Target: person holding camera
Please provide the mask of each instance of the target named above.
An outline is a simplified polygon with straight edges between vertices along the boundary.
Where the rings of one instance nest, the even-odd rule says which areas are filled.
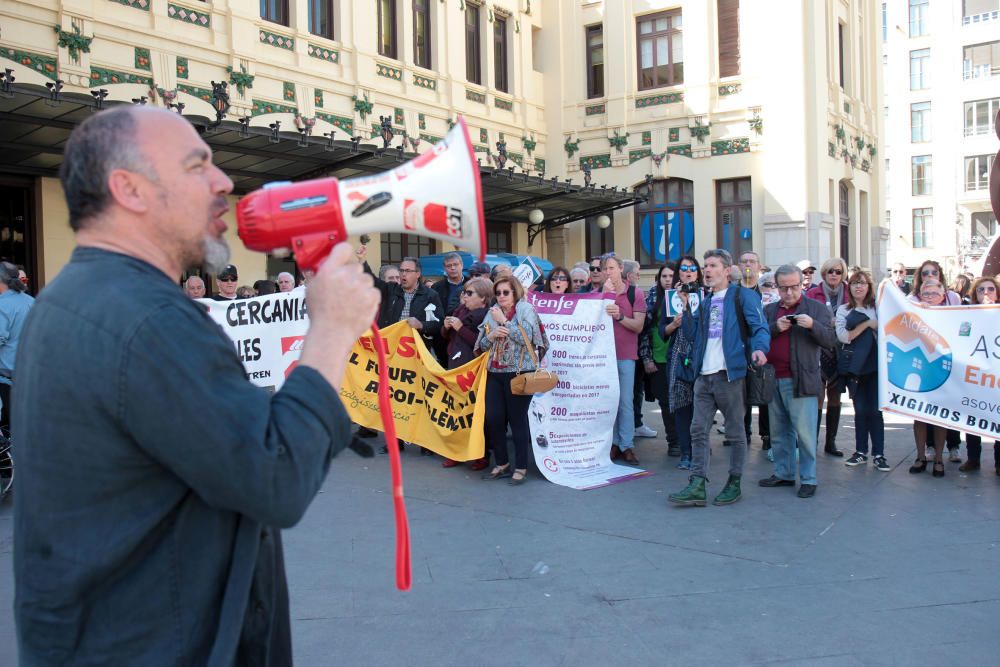
[[[799,451],[799,498],[811,498],[817,489],[816,464],[818,401],[824,390],[824,384],[820,369],[820,354],[822,349],[831,350],[836,342],[832,317],[825,305],[811,298],[803,298],[801,269],[787,263],[776,270],[775,277],[780,300],[765,307],[764,311],[771,337],[769,359],[775,369],[776,389],[768,406],[769,410],[774,471],[770,477],[759,481],[759,486],[769,488],[795,485],[796,471],[795,459],[796,443]]]

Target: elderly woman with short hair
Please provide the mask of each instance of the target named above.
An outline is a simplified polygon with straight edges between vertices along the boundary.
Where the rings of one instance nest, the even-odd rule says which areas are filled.
[[[979,277],[972,282],[969,290],[970,300],[970,305],[992,305],[1000,303],[1000,280],[994,277]],[[966,433],[967,459],[958,469],[962,472],[967,472],[979,470],[982,451],[982,440],[980,436]],[[994,441],[994,463],[996,474],[1000,477],[1000,441]]]
[[[487,381],[485,396],[485,427],[487,447],[493,452],[495,466],[482,476],[485,481],[511,477],[510,485],[521,485],[526,479],[530,442],[528,410],[532,395],[515,395],[511,390],[511,382],[517,374],[536,370],[535,359],[541,359],[549,345],[534,307],[524,299],[524,292],[520,282],[509,276],[503,276],[494,283],[496,302],[480,324],[477,348],[489,354]],[[508,424],[512,433],[515,454],[514,471],[511,475],[506,438]]]

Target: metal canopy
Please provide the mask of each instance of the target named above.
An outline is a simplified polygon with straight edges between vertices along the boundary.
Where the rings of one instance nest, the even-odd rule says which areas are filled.
[[[203,116],[185,115],[213,150],[215,163],[233,180],[235,194],[245,194],[276,180],[296,180],[332,176],[343,179],[385,171],[417,156],[398,147],[382,148],[372,144],[361,144],[361,137],[345,140],[308,136],[224,120],[218,124]],[[41,86],[14,84],[9,92],[0,93],[0,173],[57,177],[64,147],[73,128],[99,109],[99,102],[92,96],[70,93],[56,95]],[[633,192],[616,188],[576,185],[540,174],[532,175],[515,167],[501,169],[480,164],[484,210],[487,222],[504,224],[527,223],[529,211],[538,207],[545,213],[545,221],[539,225],[529,225],[529,244],[542,231],[588,217],[611,213],[617,209],[631,206],[644,199]],[[103,103],[104,108],[126,103],[112,101]]]

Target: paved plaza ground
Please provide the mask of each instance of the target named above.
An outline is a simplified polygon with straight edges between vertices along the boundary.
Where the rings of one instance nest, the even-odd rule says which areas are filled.
[[[964,475],[950,462],[944,479],[907,474],[914,453],[908,421],[891,417],[887,426],[887,457],[894,470],[882,474],[869,465],[848,470],[841,460],[820,454],[818,492],[813,499],[798,499],[791,488],[762,489],[755,482],[772,472],[755,436],[746,471],[743,500],[729,507],[681,508],[667,506],[666,495],[685,486],[686,473],[676,469],[661,438],[638,440],[637,454],[652,476],[601,489],[576,492],[544,481],[535,471],[521,488],[483,480],[463,467],[443,470],[438,459],[404,453],[406,494],[412,538],[413,589],[401,594],[393,586],[394,539],[387,456],[365,461],[348,452],[337,458],[323,489],[299,526],[285,533],[296,659],[298,665],[705,665],[774,663],[812,665],[996,665],[1000,654],[1000,478],[995,475],[988,445],[982,472]],[[8,501],[0,510],[0,667],[13,663],[11,507]],[[725,480],[728,454],[714,434],[710,494],[717,494]],[[852,417],[845,414],[838,443],[849,454],[853,449]],[[646,422],[662,431],[658,413],[647,403]]]

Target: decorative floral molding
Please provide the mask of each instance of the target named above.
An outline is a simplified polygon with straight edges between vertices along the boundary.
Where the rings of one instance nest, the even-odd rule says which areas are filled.
[[[672,127],[668,129],[668,142],[678,142],[679,140],[680,127]]]
[[[745,153],[750,151],[749,138],[742,137],[726,140],[716,141],[711,143],[711,152],[712,156]]]
[[[643,149],[629,150],[629,164],[631,164],[652,155],[652,150],[648,148],[641,148]]]
[[[361,116],[362,123],[364,123],[367,115],[372,113],[373,105],[369,100],[367,92],[361,99],[356,96],[352,96],[353,105],[354,111]]]
[[[398,81],[402,81],[402,69],[379,63],[376,63],[376,74],[380,76]]]
[[[92,66],[91,70],[90,83],[91,87],[124,83],[132,83],[152,86],[153,82],[152,78],[144,76],[113,70],[106,68]]]
[[[402,126],[405,124],[404,117],[404,110],[401,108],[394,108],[393,118],[393,122],[398,125]]]
[[[537,142],[532,135],[531,137],[522,137],[522,145],[526,152],[527,152],[530,157],[537,146]]]
[[[212,91],[208,89],[182,83],[178,83],[177,92],[183,92],[193,96],[206,102],[211,103],[212,99]]]
[[[53,80],[58,79],[58,62],[55,57],[35,53],[27,51],[3,47],[0,50],[0,56],[16,62],[21,65],[30,69],[38,72],[44,76]]]
[[[142,70],[151,71],[151,56],[149,48],[135,47],[134,52],[134,68]]]
[[[283,100],[287,102],[296,102],[296,97],[295,84],[291,82],[283,82],[282,86],[283,92]]]
[[[125,6],[149,12],[150,8],[150,4],[149,0],[112,0],[112,2]]]
[[[582,171],[585,165],[592,169],[603,168],[607,168],[611,167],[611,158],[610,154],[602,154],[598,155],[593,155],[579,158],[579,166]]]
[[[543,174],[545,173],[546,163],[545,159],[541,158],[536,158],[534,161],[535,170]]]
[[[763,129],[763,123],[762,119],[758,113],[755,113],[753,117],[748,120],[749,127],[756,135],[761,136]]]
[[[473,90],[466,89],[465,95],[466,99],[472,101],[480,103],[485,104],[486,100],[486,96],[483,94]]]
[[[423,133],[420,133],[420,138],[429,142],[432,144],[436,144],[442,140],[442,137],[438,137],[436,136]]]
[[[79,62],[81,53],[90,53],[90,45],[94,38],[84,36],[77,24],[72,25],[73,32],[63,31],[59,25],[54,26],[55,33],[58,35],[58,46],[67,49],[71,59],[76,62]]]
[[[628,139],[630,135],[627,131],[624,136],[621,135],[619,130],[616,128],[613,136],[608,138],[609,144],[616,149],[618,153],[623,153],[623,149],[628,143]]]
[[[718,92],[719,96],[728,96],[740,93],[742,89],[741,83],[732,83],[718,86]]]
[[[226,68],[229,75],[229,83],[235,86],[241,96],[245,96],[246,89],[252,89],[255,76],[248,73],[244,65],[240,64],[240,72],[235,72],[232,66]]]
[[[697,138],[700,143],[704,143],[706,137],[710,135],[711,131],[711,122],[703,126],[700,119],[696,119],[694,126],[688,127],[693,137]]]
[[[673,155],[679,155],[688,157],[692,157],[692,149],[691,144],[682,144],[678,145],[670,146],[667,149],[667,153]]]
[[[189,65],[188,58],[180,56],[177,56],[176,61],[176,73],[178,79],[189,79]]]
[[[592,105],[585,107],[585,115],[588,116],[606,114],[606,105],[603,103],[600,104]]]
[[[513,111],[513,102],[494,97],[494,106],[497,108],[508,111]]]
[[[320,108],[324,106],[324,92],[320,89],[314,89],[314,107]]]
[[[652,135],[651,131],[643,131],[641,134],[641,144],[644,146],[648,146],[652,144],[651,135]]]
[[[430,90],[436,90],[436,80],[432,78],[413,73],[413,81],[414,85]]]
[[[251,115],[256,116],[265,114],[280,113],[298,114],[297,108],[293,106],[259,100],[254,99],[252,104]]]
[[[576,142],[571,142],[569,137],[567,137],[564,144],[564,148],[567,153],[569,158],[572,158],[575,153],[579,150],[579,145],[580,141],[578,138]]]
[[[327,113],[316,111],[316,117],[330,124],[351,136],[353,135],[353,120]]]

